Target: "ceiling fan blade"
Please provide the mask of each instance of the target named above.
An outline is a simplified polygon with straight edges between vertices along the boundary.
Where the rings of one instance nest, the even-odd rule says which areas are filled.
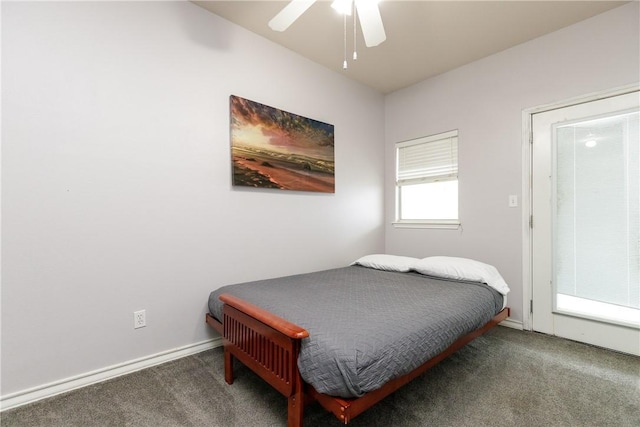
[[[269,22],[269,27],[275,31],[284,31],[308,9],[316,0],[291,0],[291,2],[286,6],[273,18]]]
[[[381,16],[378,7],[377,2],[369,0],[355,0],[355,3],[365,43],[367,47],[373,47],[378,45],[386,40],[386,36]]]

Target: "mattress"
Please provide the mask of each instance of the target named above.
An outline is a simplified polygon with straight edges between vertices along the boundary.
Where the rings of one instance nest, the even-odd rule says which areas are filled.
[[[210,312],[216,319],[221,320],[223,303],[217,298],[224,293],[232,294],[302,327],[308,330],[310,336],[302,340],[298,364],[302,378],[319,392],[338,397],[350,398],[359,397],[382,386],[390,380],[410,372],[445,349],[460,337],[484,325],[503,308],[503,297],[499,292],[483,283],[439,279],[414,272],[392,272],[353,265],[348,267],[224,286],[211,293],[208,304]]]

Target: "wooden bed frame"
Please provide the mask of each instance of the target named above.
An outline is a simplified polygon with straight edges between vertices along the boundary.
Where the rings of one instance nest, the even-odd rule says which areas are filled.
[[[509,316],[510,310],[507,306],[485,325],[474,331],[460,338],[444,351],[426,362],[412,372],[388,382],[382,387],[357,398],[348,399],[331,396],[317,392],[311,385],[304,383],[298,369],[297,360],[300,349],[301,340],[309,336],[308,331],[261,308],[229,294],[222,294],[219,299],[224,302],[222,323],[207,313],[205,322],[222,335],[224,348],[225,381],[229,384],[233,384],[233,358],[237,359],[257,374],[288,399],[288,427],[302,427],[304,410],[306,404],[316,401],[327,410],[331,412],[344,424],[426,371],[471,341],[495,326]]]

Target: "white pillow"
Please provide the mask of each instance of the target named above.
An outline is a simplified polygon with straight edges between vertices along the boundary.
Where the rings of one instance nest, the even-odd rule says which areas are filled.
[[[373,254],[364,256],[353,262],[351,265],[358,265],[381,270],[401,272],[409,272],[416,261],[420,260],[417,258],[384,254]]]
[[[439,277],[460,280],[464,280],[485,283],[505,296],[510,290],[508,286],[498,271],[494,266],[470,259],[453,257],[439,256],[434,256],[422,259],[415,262],[412,267],[416,271],[422,274]]]

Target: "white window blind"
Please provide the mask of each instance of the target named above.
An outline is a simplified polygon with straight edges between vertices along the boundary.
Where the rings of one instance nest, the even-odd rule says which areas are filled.
[[[396,219],[395,226],[450,228],[456,228],[460,223],[458,217],[458,130],[448,132],[396,144]]]
[[[457,180],[458,170],[458,131],[452,131],[446,133],[404,142],[397,144],[397,186],[434,182]]]

